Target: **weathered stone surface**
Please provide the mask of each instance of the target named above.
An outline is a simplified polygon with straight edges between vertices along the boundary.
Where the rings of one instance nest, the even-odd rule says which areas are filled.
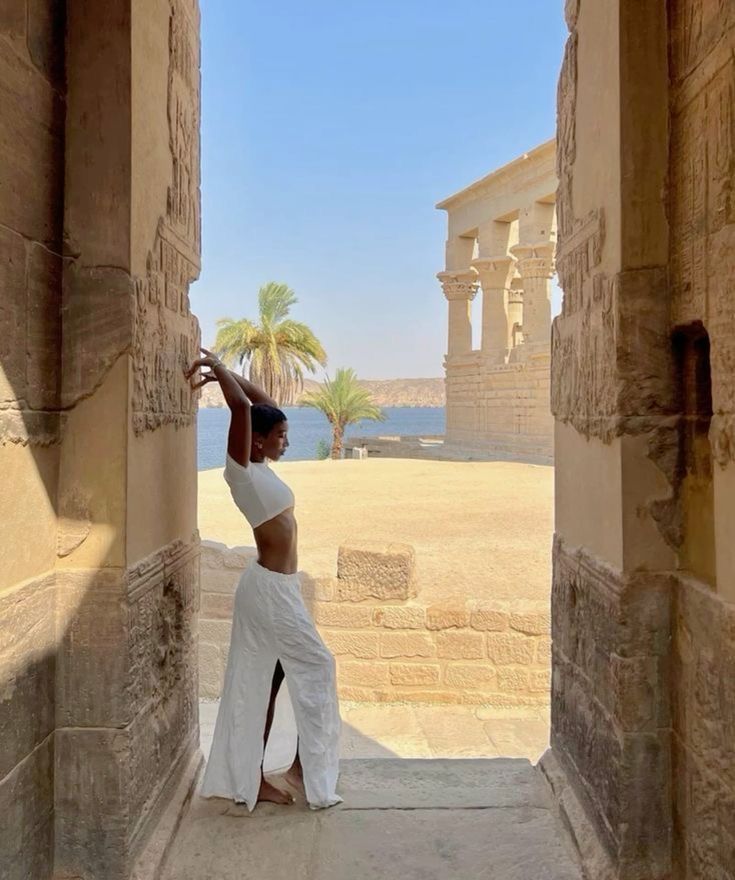
[[[6,775],[52,734],[55,726],[55,670],[56,658],[55,587],[53,574],[0,595],[0,740],[3,744],[0,754],[0,780]]]
[[[459,688],[480,689],[484,687],[487,691],[493,689],[497,681],[497,671],[488,664],[477,663],[473,665],[467,664],[450,664],[445,668],[444,677],[444,684]]]
[[[341,604],[331,603],[316,606],[314,616],[315,622],[319,625],[352,628],[370,627],[372,620],[372,608],[365,606],[356,606],[348,604]]]
[[[437,634],[437,648],[439,657],[449,659],[482,659],[485,655],[485,638],[482,633],[468,632],[453,632],[441,632]]]
[[[373,659],[378,657],[379,651],[378,641],[379,637],[377,633],[372,633],[361,631],[352,632],[348,631],[327,631],[321,633],[326,644],[335,655],[350,655],[357,658],[366,659]]]
[[[340,785],[345,804],[322,814],[311,813],[304,807],[295,807],[285,823],[275,807],[261,806],[252,815],[196,802],[180,833],[165,880],[203,880],[212,876],[253,880],[264,871],[275,880],[331,880],[405,877],[415,880],[449,876],[459,878],[491,877],[495,880],[523,880],[542,877],[548,880],[577,880],[581,875],[567,854],[550,811],[542,783],[528,761],[494,760],[380,760],[343,760]],[[232,834],[236,822],[246,823],[246,833]],[[288,839],[281,832],[286,828],[296,836]],[[312,853],[306,861],[303,852]]]
[[[439,630],[455,628],[463,628],[468,626],[470,616],[469,611],[464,605],[458,604],[446,604],[444,605],[436,605],[428,607],[426,613],[427,624],[427,629],[432,630]]]
[[[436,645],[427,633],[383,633],[380,637],[380,655],[385,658],[414,657],[436,657]]]
[[[127,851],[130,818],[126,806],[130,775],[131,739],[129,732],[123,729],[86,729],[78,727],[58,729],[55,735],[55,869],[58,873],[83,874],[108,877],[112,880],[126,880],[130,866]],[[93,814],[94,822],[88,820]]]
[[[473,629],[484,631],[502,631],[508,629],[508,616],[507,612],[491,608],[477,608],[471,612],[471,625]]]
[[[487,638],[487,655],[497,666],[508,665],[531,665],[535,659],[535,643],[531,638],[517,633],[488,633]]]
[[[131,351],[133,336],[133,323],[135,306],[133,281],[128,273],[119,269],[67,267],[64,279],[63,346],[62,405],[69,408],[93,392],[101,383],[116,360]]]
[[[550,612],[518,611],[510,613],[510,626],[513,630],[530,635],[544,635],[549,633],[551,628],[550,619]]]
[[[415,571],[415,553],[412,546],[405,544],[388,544],[384,546],[366,545],[344,545],[339,548],[337,570],[336,598],[341,601],[360,601],[366,598],[389,600],[400,599],[404,600],[416,596]]]
[[[392,685],[401,685],[430,686],[436,685],[440,682],[441,669],[438,664],[404,663],[406,664],[390,663],[390,680]]]
[[[232,620],[234,601],[233,595],[222,594],[209,592],[202,596],[201,602],[200,617],[203,619],[217,619]]]
[[[57,88],[63,87],[64,69],[64,43],[65,5],[63,0],[28,0],[28,51],[31,59],[40,72]]]
[[[58,252],[61,239],[61,221],[63,208],[64,158],[63,146],[64,126],[64,105],[62,97],[20,53],[10,50],[0,53],[0,143],[9,145],[3,152],[3,186],[0,192],[0,220],[4,226],[30,239],[50,246]],[[9,10],[2,13],[16,20],[14,27],[20,25],[17,7],[13,1]],[[22,149],[13,149],[14,144],[22,144]]]
[[[49,735],[9,773],[0,782],[0,808],[3,818],[0,828],[0,851],[2,855],[2,876],[8,880],[27,880],[31,878],[51,876],[53,869],[54,821],[53,811],[54,797],[54,736]]]
[[[423,629],[425,625],[426,612],[423,607],[397,606],[391,606],[383,605],[375,609],[373,616],[373,621],[376,626],[392,629]]]
[[[378,687],[389,684],[389,667],[387,663],[359,662],[339,659],[338,664],[338,678],[346,684],[367,687]]]
[[[579,555],[570,559],[558,541],[555,547],[553,614],[554,661],[552,697],[552,744],[570,776],[571,783],[589,806],[591,819],[617,864],[644,865],[650,872],[669,858],[670,798],[670,743],[665,731],[668,715],[669,672],[661,659],[667,651],[670,617],[671,580],[650,578],[646,584],[636,576],[626,578]],[[653,670],[653,675],[643,689],[627,688],[625,680],[616,685],[615,658],[633,660],[632,668]]]

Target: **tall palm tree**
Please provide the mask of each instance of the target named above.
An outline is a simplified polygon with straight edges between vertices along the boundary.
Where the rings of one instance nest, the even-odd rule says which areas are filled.
[[[358,384],[356,373],[351,369],[339,368],[336,372],[334,380],[326,379],[324,384],[320,389],[308,393],[301,398],[300,403],[322,411],[332,426],[333,436],[331,451],[331,458],[336,459],[341,457],[344,438],[345,426],[364,419],[384,421],[385,417],[380,408],[372,402],[372,398],[368,391]]]
[[[217,322],[218,331],[213,348],[229,367],[241,366],[243,374],[248,366],[250,380],[259,385],[281,405],[289,405],[303,388],[304,370],[314,373],[318,365],[325,366],[328,359],[321,344],[309,327],[288,317],[290,309],[298,301],[293,291],[285,284],[270,282],[260,288],[258,296],[259,320],[257,324],[247,319],[220,318]]]

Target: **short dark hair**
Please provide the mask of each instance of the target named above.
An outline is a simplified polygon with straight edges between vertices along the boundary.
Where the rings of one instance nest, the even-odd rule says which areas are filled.
[[[252,431],[266,437],[275,426],[282,422],[287,421],[287,417],[283,411],[276,407],[266,404],[256,404],[251,407],[251,415]]]

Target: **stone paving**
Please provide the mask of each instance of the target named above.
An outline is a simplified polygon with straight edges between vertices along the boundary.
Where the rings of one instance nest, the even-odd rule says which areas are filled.
[[[581,880],[574,854],[568,850],[550,809],[546,786],[532,764],[546,747],[549,720],[540,713],[498,715],[498,711],[479,708],[360,704],[342,703],[343,730],[340,790],[345,802],[327,811],[311,812],[302,798],[289,808],[261,803],[252,814],[226,800],[194,798],[169,857],[166,880],[394,880]],[[290,761],[296,734],[286,693],[279,701],[265,767],[272,779]],[[201,703],[202,748],[208,754],[217,705]]]
[[[380,880],[582,880],[573,854],[566,847],[549,806],[549,795],[539,774],[526,759],[378,759],[347,759],[342,765],[339,789],[346,802],[326,811],[312,812],[301,799],[289,807],[262,804],[252,813],[225,800],[195,797],[173,849],[164,880]]]

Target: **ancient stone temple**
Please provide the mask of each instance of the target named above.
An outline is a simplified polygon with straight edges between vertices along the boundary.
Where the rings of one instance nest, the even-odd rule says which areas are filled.
[[[545,463],[553,461],[553,420],[549,408],[551,303],[550,290],[556,241],[556,197],[555,142],[550,140],[436,205],[447,212],[448,226],[445,270],[437,274],[448,303],[448,347],[445,361],[446,381],[446,447]],[[472,303],[480,289],[482,298],[480,349],[473,349]]]
[[[570,31],[559,85],[557,266],[564,294],[562,315],[553,323],[552,403],[556,421],[556,537],[554,551],[553,626],[552,751],[544,762],[594,876],[642,880],[735,877],[735,278],[735,5],[729,0],[671,0],[665,2],[566,0],[566,16]]]
[[[194,400],[181,370],[198,348],[198,325],[189,308],[188,287],[199,273],[199,14],[196,0],[66,0],[3,0],[0,10],[0,527],[0,872],[6,880],[43,880],[51,876],[114,880],[131,877],[140,858],[155,867],[151,835],[168,810],[179,808],[199,763],[195,621],[198,598]]]

